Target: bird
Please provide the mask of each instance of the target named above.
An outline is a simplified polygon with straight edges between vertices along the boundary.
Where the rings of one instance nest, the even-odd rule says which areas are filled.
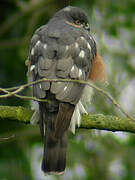
[[[96,43],[91,34],[91,30],[88,22],[88,18],[84,10],[78,7],[68,6],[60,10],[49,20],[47,24],[43,25],[37,29],[33,35],[30,43],[28,71],[29,71],[29,78],[31,82],[44,78],[51,79],[65,79],[89,81],[93,82],[98,81],[107,81],[106,69],[104,61],[97,51]],[[80,126],[81,118],[81,113],[87,113],[86,107],[93,93],[92,88],[87,86],[88,85],[72,82],[65,81],[63,82],[43,81],[33,85],[32,89],[33,91],[33,96],[40,99],[47,99],[49,102],[37,102],[37,113],[39,116],[39,123],[44,145],[44,150],[41,168],[45,175],[49,175],[54,174],[59,175],[65,173],[66,163],[66,155],[68,140],[67,134],[69,129],[74,133],[76,125]],[[38,119],[38,115],[34,117]]]

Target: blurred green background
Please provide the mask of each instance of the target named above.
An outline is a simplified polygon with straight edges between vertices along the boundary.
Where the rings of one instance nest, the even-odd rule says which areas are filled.
[[[22,84],[27,82],[25,62],[28,55],[30,39],[35,30],[40,26],[46,23],[54,14],[58,10],[68,5],[78,6],[84,9],[88,15],[92,34],[96,41],[99,53],[103,56],[107,67],[108,79],[110,84],[106,89],[119,101],[128,112],[134,115],[135,99],[134,93],[135,81],[134,75],[135,71],[135,0],[61,0],[1,0],[0,3],[0,87],[10,87]],[[57,179],[64,180],[135,180],[135,138],[134,134],[118,132],[114,133],[105,131],[83,130],[77,130],[76,135],[69,134],[69,143],[67,157],[67,172],[62,176],[57,177],[53,176],[44,176],[40,169],[43,147],[38,126],[26,125],[15,122],[6,121],[0,121],[0,180],[53,180]],[[122,115],[105,97],[100,94],[96,93],[93,98],[90,110],[95,113],[99,113],[122,116]],[[0,105],[22,105],[26,107],[30,106],[28,101],[24,101],[16,98],[9,98],[0,100]],[[13,135],[16,137],[6,140],[1,138]]]

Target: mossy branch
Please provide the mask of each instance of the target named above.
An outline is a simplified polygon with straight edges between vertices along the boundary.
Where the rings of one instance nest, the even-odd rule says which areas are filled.
[[[0,106],[0,120],[8,120],[6,119],[16,121],[24,123],[30,123],[30,119],[33,113],[33,112],[30,108],[26,108],[21,106]]]
[[[22,99],[26,99],[38,101],[42,101],[50,103],[48,102],[51,102],[46,99],[40,99],[35,97],[31,97],[18,95],[18,93],[19,93],[24,90],[24,89],[36,84],[43,82],[67,82],[71,83],[72,82],[82,84],[84,84],[91,87],[108,98],[116,107],[120,109],[123,114],[124,114],[133,121],[135,122],[135,121],[134,117],[133,117],[125,111],[119,103],[106,91],[101,88],[100,88],[93,83],[89,81],[78,80],[72,79],[48,79],[44,78],[31,82],[28,83],[17,87],[8,88],[4,89],[5,88],[0,88],[0,91],[4,93],[4,95],[0,95],[0,98],[7,98],[13,96],[15,96]]]
[[[122,118],[114,116],[107,116],[100,114],[93,115],[95,114],[82,115],[82,122],[80,128],[91,129],[96,129],[114,131],[123,131],[135,133],[135,119],[122,108],[119,103],[117,103],[115,99],[106,91],[98,87],[94,84],[93,83],[79,80],[63,79],[48,79],[44,78],[39,80],[22,85],[17,87],[7,88],[0,88],[0,92],[2,92],[2,95],[0,95],[0,98],[7,98],[13,96],[23,99],[30,99],[38,101],[44,101],[49,103],[50,102],[46,99],[39,99],[35,97],[22,96],[18,94],[26,88],[35,84],[40,83],[45,81],[48,82],[72,82],[77,83],[84,84],[91,87],[99,92],[105,96],[118,108],[127,116],[124,118]],[[33,111],[30,109],[22,107],[18,107],[0,106],[0,120],[8,119],[11,120],[15,120],[19,122],[28,123],[30,123],[30,118],[32,117]]]
[[[102,114],[91,114],[89,113],[88,115],[84,114],[83,116],[82,114],[82,122],[80,128],[91,129],[95,129],[113,131],[123,131],[128,132],[135,133],[135,123],[130,118],[124,117],[120,117],[108,115],[107,116]],[[33,113],[33,112],[30,108],[26,108],[19,106],[0,106],[0,120],[10,120],[17,121],[23,123],[30,123],[30,119]]]

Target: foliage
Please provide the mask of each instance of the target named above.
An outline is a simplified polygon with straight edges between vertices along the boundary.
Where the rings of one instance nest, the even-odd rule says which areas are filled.
[[[0,83],[0,87],[10,87],[26,83],[27,79],[26,75],[27,69],[24,62],[27,58],[29,51],[29,45],[32,34],[39,26],[45,24],[52,15],[58,10],[70,4],[84,8],[89,16],[90,24],[92,33],[96,40],[99,52],[104,57],[107,68],[109,82],[110,84],[108,88],[110,93],[118,100],[120,101],[129,112],[133,113],[134,111],[135,98],[133,93],[135,68],[135,54],[134,50],[135,46],[135,20],[134,16],[135,2],[134,0],[127,1],[127,0],[120,1],[112,0],[67,0],[63,1],[53,0],[23,0],[19,1],[15,0],[1,0],[0,12]],[[66,179],[105,180],[127,180],[134,179],[135,175],[134,166],[135,158],[134,154],[135,148],[135,140],[134,135],[122,133],[108,133],[104,131],[100,132],[99,131],[79,130],[75,136],[70,134],[68,153],[68,166],[67,171],[64,176],[58,177],[52,177],[51,179]],[[7,122],[0,122],[0,180],[17,180],[15,179],[37,180],[50,179],[49,177],[44,177],[42,173],[39,172],[41,160],[42,152],[41,148],[42,144],[38,127]],[[99,94],[96,93],[89,111],[112,115],[113,114],[121,115],[119,111],[112,106],[112,104]],[[18,105],[29,106],[28,101],[23,101],[16,98],[1,99],[0,105]],[[15,137],[8,140],[3,140],[2,137],[7,137],[13,135],[14,133]]]

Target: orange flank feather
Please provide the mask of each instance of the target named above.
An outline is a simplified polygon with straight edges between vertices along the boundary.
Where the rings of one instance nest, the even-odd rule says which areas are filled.
[[[96,57],[95,58],[93,63],[91,72],[89,78],[91,81],[96,82],[105,82],[105,83],[107,82],[107,78],[106,67],[104,63],[104,61],[101,56],[97,53]]]

